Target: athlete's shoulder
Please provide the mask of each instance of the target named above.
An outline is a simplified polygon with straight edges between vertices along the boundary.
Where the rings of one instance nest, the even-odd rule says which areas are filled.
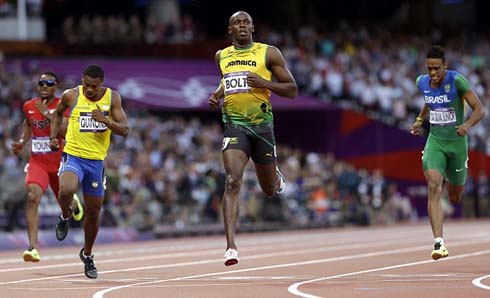
[[[424,88],[422,87],[424,84],[428,84],[429,80],[430,80],[430,76],[427,74],[423,74],[425,75],[419,75],[416,79],[415,83],[418,88]]]
[[[35,105],[35,102],[40,98],[36,97],[25,101],[23,105],[24,107],[28,107],[32,105]]]

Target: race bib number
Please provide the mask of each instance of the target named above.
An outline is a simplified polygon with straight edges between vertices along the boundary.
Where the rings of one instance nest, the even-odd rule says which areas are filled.
[[[80,132],[105,132],[107,129],[106,125],[103,123],[98,122],[92,118],[91,112],[80,112],[79,123]],[[109,112],[104,112],[104,114],[107,118],[108,113]]]
[[[229,73],[225,74],[223,79],[224,81],[224,91],[226,95],[228,94],[241,93],[245,93],[249,92],[250,88],[247,83],[247,76],[248,72],[235,72],[233,73]]]
[[[455,109],[451,107],[449,108],[440,108],[433,110],[430,111],[430,123],[433,125],[444,126],[455,125],[456,123],[456,114],[454,110]]]
[[[50,153],[52,152],[49,145],[50,143],[49,137],[44,137],[46,138],[33,138],[31,142],[31,152],[35,154],[39,154]]]

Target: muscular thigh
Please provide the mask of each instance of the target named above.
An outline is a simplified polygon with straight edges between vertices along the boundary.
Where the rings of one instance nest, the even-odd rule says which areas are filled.
[[[228,124],[225,127],[224,136],[222,146],[222,150],[223,152],[229,149],[236,149],[244,152],[247,156],[248,159],[251,155],[251,141],[249,136],[236,125]]]
[[[253,128],[253,133],[251,145],[252,151],[251,159],[257,164],[274,164],[276,159],[276,146],[274,134],[272,124],[266,124],[262,126],[257,126]]]
[[[431,139],[430,136],[427,141],[422,155],[423,169],[424,171],[431,170],[436,170],[442,174],[440,175],[446,176],[447,161],[447,157],[446,152],[444,148],[444,144],[443,144],[437,140]]]
[[[449,156],[447,166],[447,178],[450,184],[457,186],[465,183],[467,175],[468,163],[468,151],[467,142],[464,140],[456,142],[452,142],[448,144],[446,148]]]
[[[49,174],[44,167],[35,161],[31,160],[26,166],[26,173],[25,184],[26,186],[33,183],[39,185],[41,188],[43,192],[45,192],[48,186],[49,182]]]
[[[94,160],[82,159],[82,169],[84,173],[84,178],[82,182],[82,188],[84,194],[96,197],[103,197],[105,189],[105,176],[104,172],[105,170],[103,161],[99,160]]]

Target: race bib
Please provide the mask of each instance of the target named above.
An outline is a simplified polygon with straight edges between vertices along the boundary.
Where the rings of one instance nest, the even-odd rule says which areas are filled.
[[[43,137],[41,138],[33,138],[31,142],[31,152],[35,154],[39,154],[50,153],[52,152],[49,145],[50,143],[49,137]]]
[[[226,95],[228,94],[241,93],[245,93],[249,92],[250,88],[247,83],[247,76],[248,72],[244,71],[245,72],[239,72],[229,73],[225,74],[223,79],[224,83],[224,91]]]
[[[92,119],[91,112],[80,112],[79,123],[80,132],[104,132],[108,129],[104,123],[97,122],[96,120]],[[104,115],[107,116],[109,112],[104,112]]]
[[[440,108],[433,110],[430,111],[430,123],[433,125],[443,126],[456,125],[456,114],[454,108],[450,107],[448,108]]]

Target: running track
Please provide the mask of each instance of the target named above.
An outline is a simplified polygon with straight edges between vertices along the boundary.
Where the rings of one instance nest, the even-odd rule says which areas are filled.
[[[337,298],[348,297],[446,298],[461,297],[467,298],[490,297],[490,221],[446,222],[445,237],[450,256],[444,260],[434,261],[430,259],[432,237],[428,223],[382,227],[333,229],[238,235],[240,264],[230,267],[223,266],[224,236],[213,237],[166,239],[157,241],[107,245],[96,245],[95,252],[99,278],[93,281],[84,277],[82,264],[78,258],[79,247],[47,248],[40,250],[42,261],[36,264],[21,261],[21,251],[0,251],[0,298],[30,297],[71,297],[111,298],[116,297],[228,298],[273,297]]]

